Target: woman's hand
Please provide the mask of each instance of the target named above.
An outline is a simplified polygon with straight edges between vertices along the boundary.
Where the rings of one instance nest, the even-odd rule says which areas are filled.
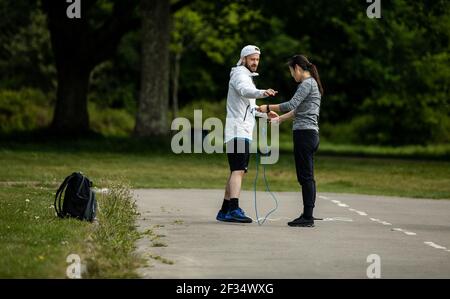
[[[268,118],[271,119],[278,117],[280,116],[274,111],[269,111],[271,112],[267,113]]]
[[[266,113],[267,113],[267,115],[269,119],[270,119],[280,116],[274,111],[269,111],[268,114],[267,112],[267,105],[263,105],[258,107],[257,106],[256,110],[261,113]]]
[[[271,117],[270,122],[276,124],[280,124],[282,122],[282,118],[278,116],[273,118],[272,119]]]
[[[270,118],[270,122],[279,124],[288,119],[292,118],[294,116],[295,112],[295,110],[291,110],[291,111],[280,116],[277,115],[276,117]]]

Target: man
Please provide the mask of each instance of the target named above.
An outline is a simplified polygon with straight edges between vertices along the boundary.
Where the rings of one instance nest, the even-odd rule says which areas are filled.
[[[252,219],[246,216],[244,211],[239,206],[239,199],[242,181],[244,176],[248,169],[249,158],[250,154],[250,144],[255,123],[255,116],[274,118],[278,116],[275,112],[263,113],[257,111],[256,99],[274,96],[277,92],[272,89],[262,90],[256,88],[252,78],[259,75],[256,72],[259,62],[261,52],[259,48],[253,45],[247,45],[242,49],[240,57],[236,67],[233,67],[231,71],[227,99],[227,115],[225,129],[225,140],[230,171],[226,185],[224,198],[222,206],[216,217],[217,221],[247,223],[251,223]]]

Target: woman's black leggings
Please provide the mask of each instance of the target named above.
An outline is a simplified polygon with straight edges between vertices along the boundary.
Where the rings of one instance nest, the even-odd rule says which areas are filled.
[[[313,217],[313,210],[315,206],[316,193],[316,189],[314,177],[314,154],[317,150],[319,146],[319,135],[317,131],[313,130],[294,130],[293,133],[294,153],[297,177],[302,189],[302,193],[304,210],[303,214],[305,218],[309,218]]]

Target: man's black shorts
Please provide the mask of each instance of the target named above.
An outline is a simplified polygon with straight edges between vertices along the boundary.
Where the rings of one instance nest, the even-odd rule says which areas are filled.
[[[242,170],[246,173],[248,169],[249,160],[250,156],[250,143],[248,139],[240,138],[235,138],[226,143],[226,148],[230,171]]]

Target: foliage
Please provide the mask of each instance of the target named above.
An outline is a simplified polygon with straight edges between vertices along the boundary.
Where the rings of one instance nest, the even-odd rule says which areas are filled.
[[[259,88],[276,88],[280,94],[274,99],[261,100],[261,103],[280,102],[290,99],[296,87],[285,65],[287,58],[293,54],[304,53],[318,66],[325,89],[321,110],[322,132],[332,139],[361,144],[401,145],[408,144],[441,144],[450,142],[449,98],[450,66],[449,48],[450,30],[450,2],[444,0],[428,1],[412,1],[401,0],[382,2],[382,19],[370,19],[366,16],[367,2],[346,0],[330,1],[325,0],[305,1],[288,0],[268,1],[245,0],[235,1],[207,1],[197,0],[175,13],[172,20],[171,53],[180,55],[179,101],[181,108],[197,101],[219,103],[226,97],[230,68],[235,65],[242,47],[247,44],[257,44],[262,50],[259,73],[256,83]],[[26,1],[0,0],[0,11],[3,18],[0,22],[0,36],[4,42],[0,43],[0,89],[17,90],[29,87],[43,90],[44,94],[55,89],[55,70],[44,16],[37,5],[28,5]],[[140,30],[132,30],[124,36],[113,58],[97,66],[92,73],[89,98],[100,109],[123,109],[130,115],[135,115],[140,83]],[[112,1],[97,1],[97,7],[90,16],[90,26],[95,27],[112,11]]]
[[[53,111],[52,106],[53,102],[52,97],[39,90],[28,88],[16,91],[14,90],[0,90],[0,134],[15,134],[21,132],[37,130],[48,127],[52,119],[52,115]],[[102,134],[106,136],[126,136],[130,134],[134,127],[134,119],[132,114],[123,109],[118,109],[105,105],[100,105],[90,101],[89,106],[89,111],[91,127],[94,131]]]
[[[19,13],[22,15],[11,21],[17,22],[23,26],[11,27],[11,23],[3,24],[0,23],[1,32],[0,37],[2,41],[0,44],[0,68],[2,71],[0,74],[0,88],[15,89],[20,89],[25,87],[38,88],[48,92],[56,87],[56,72],[53,61],[53,55],[51,49],[49,33],[46,26],[46,16],[38,9],[31,10],[27,7],[23,7],[24,11]],[[0,1],[0,6],[6,10],[7,5],[4,4],[9,1]],[[11,11],[4,11],[1,15],[9,15]],[[20,0],[18,4],[22,4]]]
[[[46,95],[42,91],[33,89],[24,89],[19,91],[7,90],[0,90],[0,133],[10,133],[16,131],[23,131],[32,130],[48,126],[51,120],[51,114],[50,103]]]

